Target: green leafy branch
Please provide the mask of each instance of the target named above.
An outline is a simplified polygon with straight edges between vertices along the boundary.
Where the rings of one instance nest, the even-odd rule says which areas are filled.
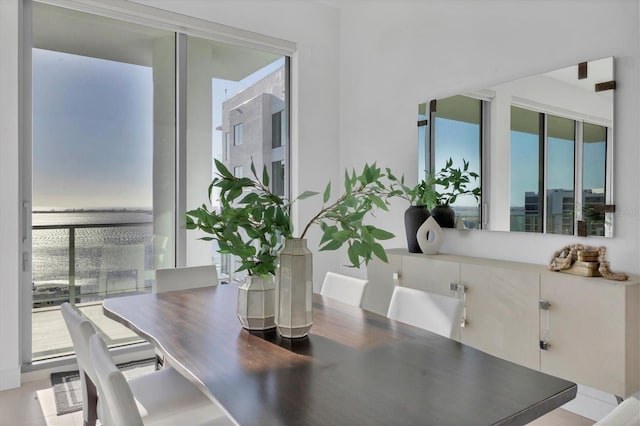
[[[187,212],[186,223],[187,229],[199,229],[212,236],[200,238],[207,241],[216,240],[221,254],[232,254],[242,261],[237,271],[247,270],[251,274],[275,274],[277,254],[283,238],[292,238],[293,228],[290,216],[291,206],[294,202],[315,196],[318,192],[306,191],[290,202],[270,192],[268,171],[263,167],[262,177],[258,178],[255,168],[251,163],[252,178],[237,178],[220,162],[216,160],[217,174],[209,186],[208,193],[210,202],[214,188],[220,189],[220,208],[211,210],[204,204],[198,208]],[[335,250],[347,243],[349,260],[354,268],[367,263],[375,256],[386,262],[387,258],[383,247],[378,241],[394,238],[392,233],[363,223],[365,216],[377,208],[388,211],[388,199],[401,193],[387,182],[392,174],[388,168],[386,175],[378,166],[366,164],[360,175],[353,170],[350,176],[345,170],[344,193],[331,203],[331,182],[324,189],[322,208],[304,227],[300,238],[304,238],[312,224],[318,224],[323,232],[320,250]]]
[[[434,176],[430,176],[427,181],[422,180],[412,187],[406,186],[404,175],[399,179],[393,175],[389,169],[387,169],[387,173],[391,182],[392,194],[408,201],[410,205],[419,206],[426,206],[430,209],[438,203],[438,195],[434,188],[435,180]]]
[[[252,162],[251,169],[254,179],[236,177],[220,162],[216,160],[217,174],[209,186],[208,193],[210,202],[214,187],[220,189],[220,210],[209,210],[205,204],[186,213],[186,229],[198,229],[213,236],[200,238],[206,241],[216,240],[221,254],[232,254],[240,259],[241,264],[237,271],[245,270],[250,274],[260,275],[275,274],[277,252],[283,238],[291,238],[292,228],[287,204],[279,197],[269,192],[269,177],[265,167],[260,181]]]
[[[371,225],[367,225],[363,223],[364,218],[376,208],[388,211],[388,199],[399,194],[384,183],[391,173],[388,168],[385,175],[375,163],[371,165],[366,164],[359,175],[353,170],[350,176],[345,169],[344,182],[344,193],[331,203],[331,181],[327,185],[323,194],[323,203],[321,209],[307,224],[304,228],[301,237],[303,239],[312,224],[318,224],[323,233],[320,243],[320,251],[340,249],[346,242],[348,246],[347,255],[353,267],[359,267],[363,262],[367,264],[374,255],[387,263],[387,258],[383,247],[378,241],[393,238],[394,234]]]
[[[481,189],[478,185],[474,188],[470,189],[466,186],[471,184],[471,180],[477,181],[479,177],[477,173],[469,171],[469,162],[463,159],[463,165],[462,169],[453,167],[453,161],[450,157],[444,167],[433,176],[433,182],[435,186],[438,201],[437,205],[446,205],[453,204],[460,195],[470,194],[478,201],[481,194]]]

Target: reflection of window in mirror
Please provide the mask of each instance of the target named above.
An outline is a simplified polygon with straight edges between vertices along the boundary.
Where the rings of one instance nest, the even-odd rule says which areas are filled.
[[[455,96],[432,102],[431,113],[432,124],[431,165],[433,171],[438,171],[444,167],[450,157],[453,161],[453,167],[462,169],[464,160],[469,162],[469,171],[474,172],[481,176],[482,118],[482,105],[483,101],[465,96]],[[456,214],[457,227],[472,229],[480,228],[481,220],[480,210],[481,202],[470,195],[464,195],[457,198],[456,202],[451,205]],[[469,189],[481,185],[480,179],[470,185]],[[435,102],[435,112],[433,107]]]
[[[583,156],[582,175],[583,185],[582,189],[583,195],[583,208],[582,215],[585,222],[587,235],[600,236],[605,236],[605,218],[604,207],[606,204],[606,164],[607,142],[607,128],[603,126],[588,123],[584,123],[583,128]]]
[[[547,183],[546,196],[546,211],[547,215],[546,222],[546,233],[572,235],[574,231],[575,179],[574,161],[575,157],[575,121],[568,119],[547,114],[547,158],[546,179]]]
[[[511,214],[510,227],[511,231],[532,232],[542,232],[543,220],[543,207],[542,190],[543,180],[541,172],[543,157],[542,127],[543,119],[543,114],[517,107],[511,106],[510,190],[510,210]]]
[[[605,235],[605,220],[603,210],[606,200],[607,127],[512,106],[511,111],[511,171],[510,175],[511,231],[535,232],[574,235],[576,220],[585,221],[587,235]]]

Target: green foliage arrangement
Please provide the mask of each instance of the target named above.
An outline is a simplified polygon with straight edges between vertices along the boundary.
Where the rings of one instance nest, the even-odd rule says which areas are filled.
[[[459,196],[467,194],[473,195],[476,199],[480,199],[481,191],[480,187],[469,188],[473,181],[477,181],[479,174],[469,171],[469,162],[463,159],[463,167],[459,168],[453,167],[453,160],[450,158],[442,169],[436,173],[429,174],[426,180],[422,180],[412,187],[406,185],[404,176],[397,178],[387,168],[387,172],[391,185],[391,195],[400,197],[408,201],[410,205],[421,206],[426,206],[430,209],[438,205],[442,205],[447,206],[454,203]]]
[[[213,236],[200,238],[208,241],[217,240],[220,253],[234,255],[242,261],[238,271],[246,270],[250,274],[275,274],[277,254],[284,239],[293,238],[293,228],[290,216],[290,209],[293,202],[315,196],[318,192],[306,191],[291,202],[272,193],[269,187],[269,176],[265,167],[259,179],[252,162],[251,167],[253,178],[236,178],[221,162],[215,160],[217,173],[209,187],[208,195],[210,202],[214,187],[220,189],[220,206],[218,210],[208,208],[206,204],[186,213],[186,229],[199,229]],[[376,208],[388,211],[388,198],[399,194],[390,188],[388,177],[378,166],[366,164],[360,174],[345,172],[344,192],[331,203],[331,182],[324,188],[322,205],[319,212],[306,224],[299,238],[304,238],[312,224],[318,224],[323,232],[319,250],[335,250],[347,243],[349,260],[354,268],[367,263],[375,256],[386,262],[387,258],[382,246],[378,241],[393,238],[393,233],[363,223],[364,218]]]
[[[375,163],[371,165],[366,164],[359,175],[353,170],[350,176],[345,169],[344,180],[344,192],[333,203],[329,203],[331,196],[331,181],[327,185],[323,194],[323,203],[321,209],[308,223],[304,228],[300,238],[303,238],[311,225],[315,223],[319,225],[323,233],[320,250],[337,250],[346,243],[348,247],[347,254],[352,267],[359,267],[364,261],[365,265],[375,256],[387,263],[387,258],[384,249],[378,240],[385,240],[393,238],[394,234],[371,225],[365,225],[363,221],[366,215],[371,213],[373,209],[377,208],[388,211],[388,198],[397,195],[391,188],[389,177],[391,173],[388,168],[386,175]]]
[[[480,176],[474,172],[469,172],[469,162],[463,159],[463,168],[458,168],[453,167],[453,161],[450,157],[444,167],[431,178],[435,186],[437,198],[437,205],[442,205],[447,206],[454,203],[459,196],[469,194],[473,196],[478,200],[481,194],[481,188],[477,186],[473,188],[468,188],[472,180],[475,182]]]
[[[262,275],[275,274],[276,256],[282,238],[290,238],[292,231],[288,208],[284,201],[269,190],[269,177],[265,167],[262,174],[262,179],[258,179],[254,164],[250,165],[254,179],[235,177],[222,163],[216,160],[217,173],[208,188],[208,195],[210,202],[214,187],[220,189],[220,210],[209,209],[206,204],[186,213],[186,229],[199,229],[213,236],[200,238],[206,241],[216,240],[221,254],[232,254],[241,260],[241,264],[237,271],[245,270],[251,275]]]
[[[399,180],[388,171],[389,178],[392,182],[392,194],[408,201],[411,206],[426,206],[430,208],[437,204],[438,200],[438,195],[433,186],[436,180],[432,177],[426,181],[422,179],[419,183],[412,187],[405,185],[405,180],[403,175]]]

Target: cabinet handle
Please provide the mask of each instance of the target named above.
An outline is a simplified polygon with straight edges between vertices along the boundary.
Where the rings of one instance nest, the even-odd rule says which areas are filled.
[[[460,324],[461,328],[465,328],[468,324],[466,308],[466,286],[458,283],[451,282],[449,285],[449,290],[456,293],[456,297],[461,299],[463,303],[463,311],[462,318]]]
[[[540,299],[539,302],[539,309],[546,312],[544,316],[546,324],[545,323],[544,336],[539,342],[540,349],[545,351],[549,350],[551,345],[549,337],[550,329],[550,312],[551,304],[548,300],[544,300]]]

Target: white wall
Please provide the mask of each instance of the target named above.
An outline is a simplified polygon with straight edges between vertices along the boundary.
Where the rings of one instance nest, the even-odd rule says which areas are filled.
[[[541,2],[536,0],[505,1],[499,0],[435,0],[425,1],[397,0],[350,3],[341,14],[341,41],[340,146],[343,165],[350,166],[373,160],[406,175],[410,183],[417,180],[417,103],[468,91],[594,59],[614,56],[617,86],[615,104],[615,203],[617,209],[613,239],[520,234],[500,232],[446,230],[443,252],[546,264],[554,251],[566,244],[577,242],[590,245],[606,245],[613,270],[639,273],[639,217],[638,166],[639,65],[638,0],[593,0],[586,2],[563,0]],[[378,223],[398,235],[387,246],[405,246],[402,213],[407,204],[399,202],[390,214],[379,216]]]
[[[19,284],[21,277],[21,269],[20,253],[21,247],[20,222],[21,202],[18,183],[20,170],[19,163],[20,105],[20,56],[19,33],[20,5],[19,0],[1,0],[0,5],[0,105],[0,269],[1,273],[0,286],[0,340],[1,344],[0,357],[0,390],[18,386],[20,382],[19,322],[20,308]]]

